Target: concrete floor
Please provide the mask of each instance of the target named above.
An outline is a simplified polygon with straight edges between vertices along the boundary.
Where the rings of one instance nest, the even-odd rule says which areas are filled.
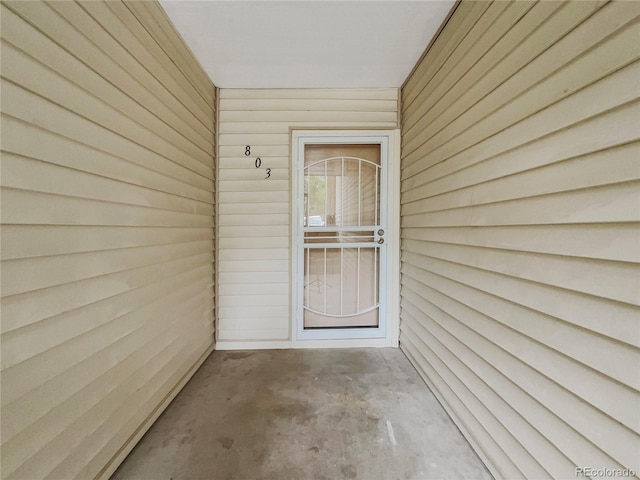
[[[425,384],[399,349],[350,349],[346,350],[281,350],[238,352],[214,352],[144,437],[113,476],[111,480],[180,480],[271,479],[275,480],[338,479],[388,480],[395,479],[488,479],[492,477]]]

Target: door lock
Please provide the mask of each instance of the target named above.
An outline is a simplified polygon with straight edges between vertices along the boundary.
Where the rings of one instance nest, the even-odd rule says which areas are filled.
[[[383,244],[384,242],[384,238],[378,238],[377,243],[379,244]]]
[[[383,233],[385,233],[383,229],[379,229],[377,232],[378,235],[381,236],[385,234]]]

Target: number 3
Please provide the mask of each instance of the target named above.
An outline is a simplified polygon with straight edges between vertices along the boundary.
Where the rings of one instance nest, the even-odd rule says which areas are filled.
[[[264,178],[266,179],[270,178],[271,174],[271,169],[269,168],[266,169],[267,176]]]

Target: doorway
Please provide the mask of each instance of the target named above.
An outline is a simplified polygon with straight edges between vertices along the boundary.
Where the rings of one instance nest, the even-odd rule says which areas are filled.
[[[388,298],[388,253],[390,248],[388,194],[388,168],[391,144],[387,135],[356,133],[337,136],[329,133],[310,135],[307,131],[294,134],[295,179],[294,177],[294,252],[296,268],[294,282],[294,309],[296,336],[298,340],[357,339],[385,338],[387,334]]]

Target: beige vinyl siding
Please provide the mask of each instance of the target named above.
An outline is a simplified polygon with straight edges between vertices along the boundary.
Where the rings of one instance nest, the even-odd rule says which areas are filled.
[[[2,2],[2,138],[2,233],[2,328],[1,333],[2,479],[59,478],[107,478],[213,348],[215,88],[170,24],[159,4],[152,2],[10,2]]]
[[[640,35],[638,2],[462,2],[402,88],[401,239],[401,346],[497,478],[575,478],[576,467],[632,468],[639,473],[640,423],[640,299],[638,222],[640,218],[639,162]]]
[[[396,128],[398,118],[398,88],[378,89],[295,89],[273,90],[220,89],[219,116],[218,269],[217,306],[218,320],[217,339],[222,346],[227,342],[287,340],[290,336],[290,300],[292,288],[290,284],[290,257],[294,254],[290,245],[290,128]],[[254,163],[258,155],[262,161],[261,169],[256,169]],[[251,156],[244,156],[246,145],[251,145]],[[266,168],[271,168],[271,177],[265,180]]]

